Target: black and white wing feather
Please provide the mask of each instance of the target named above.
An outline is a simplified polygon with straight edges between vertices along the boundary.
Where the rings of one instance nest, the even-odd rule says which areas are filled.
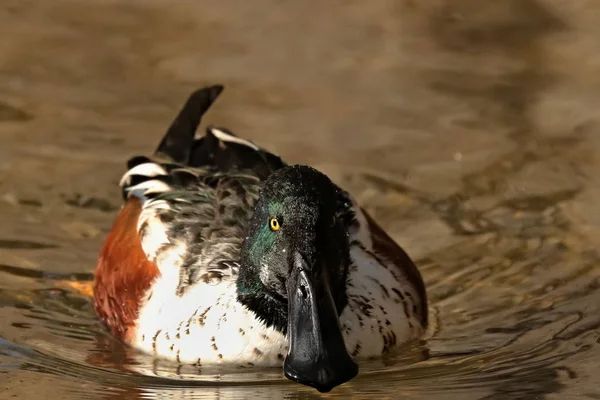
[[[194,92],[170,127],[153,157],[137,156],[128,161],[128,170],[121,179],[120,184],[125,199],[136,198],[140,200],[142,208],[137,227],[143,249],[148,259],[156,263],[161,271],[173,270],[174,265],[178,266],[180,278],[179,290],[183,292],[186,287],[199,280],[225,279],[237,274],[239,254],[247,223],[250,217],[262,183],[271,173],[285,165],[280,158],[222,128],[208,127],[205,136],[196,139],[196,130],[202,116],[221,91],[222,87],[214,86]]]

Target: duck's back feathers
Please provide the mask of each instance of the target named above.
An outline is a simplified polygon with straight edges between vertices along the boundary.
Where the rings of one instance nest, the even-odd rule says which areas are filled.
[[[141,245],[148,259],[156,264],[160,270],[179,270],[179,284],[177,290],[181,295],[188,286],[202,279],[209,279],[217,277],[214,273],[218,273],[220,278],[233,277],[239,258],[239,252],[247,224],[258,196],[261,180],[252,171],[223,173],[212,167],[194,168],[166,163],[146,162],[134,167],[125,174],[121,182],[123,191],[128,197],[140,199],[142,208],[137,225]],[[172,257],[174,253],[181,254],[180,260]]]
[[[178,164],[193,167],[214,167],[221,173],[237,170],[251,170],[262,179],[266,179],[269,174],[285,165],[281,158],[260,148],[251,142],[238,137],[227,129],[209,126],[204,136],[197,138],[196,133],[202,117],[206,113],[223,89],[221,84],[200,89],[192,93],[162,139],[155,153],[157,157],[166,159]],[[136,157],[130,161],[128,167],[132,168],[148,159],[143,157]]]
[[[165,156],[176,162],[180,163],[187,164],[189,160],[195,133],[203,115],[206,113],[212,104],[223,90],[223,86],[219,85],[202,88],[192,93],[167,131],[159,145],[155,153],[160,156]]]
[[[247,140],[238,137],[226,129],[212,126],[207,128],[205,136],[196,140],[193,145],[191,156],[188,165],[195,167],[214,167],[222,173],[239,170],[250,170],[264,181],[270,174],[286,165],[281,158],[259,147]]]
[[[213,269],[232,271],[233,261],[239,259],[239,249],[246,225],[258,196],[258,192],[262,182],[274,171],[286,165],[279,157],[234,134],[226,129],[209,126],[204,136],[197,137],[196,131],[203,116],[224,88],[219,85],[197,90],[190,96],[161,141],[153,157],[138,156],[128,160],[128,170],[122,178],[120,184],[124,199],[136,198],[141,201],[141,212],[137,226],[142,247],[149,260],[156,263],[161,271],[165,265],[171,265],[173,261],[170,256],[176,246],[185,256],[180,269],[180,292],[196,280],[206,278]]]

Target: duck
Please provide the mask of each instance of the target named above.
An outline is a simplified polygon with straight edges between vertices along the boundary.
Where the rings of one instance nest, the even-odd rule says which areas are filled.
[[[113,336],[130,346],[154,357],[197,366],[217,364],[282,368],[286,378],[325,393],[357,376],[360,361],[384,357],[423,335],[428,325],[427,298],[423,279],[411,258],[348,193],[317,169],[309,166],[288,164],[280,157],[222,127],[208,126],[204,135],[197,134],[201,119],[224,89],[220,84],[194,90],[179,112],[153,154],[131,157],[119,185],[124,202],[101,248],[93,281],[94,311]]]

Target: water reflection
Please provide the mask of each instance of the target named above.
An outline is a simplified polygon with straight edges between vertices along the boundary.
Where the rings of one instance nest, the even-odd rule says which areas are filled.
[[[544,0],[399,2],[347,3],[275,4],[266,0],[259,6],[240,2],[235,9],[182,2],[127,5],[64,2],[60,13],[41,2],[10,2],[0,7],[0,26],[9,42],[0,39],[0,181],[0,326],[0,394],[34,397],[51,394],[52,398],[167,398],[230,399],[251,397],[301,399],[329,397],[443,399],[600,398],[597,372],[600,368],[600,254],[597,249],[600,184],[597,172],[599,87],[595,60],[599,17],[595,6]],[[121,204],[116,184],[128,156],[151,149],[190,90],[205,83],[223,82],[230,87],[208,119],[223,124],[295,162],[314,164],[351,191],[391,235],[414,257],[428,285],[432,326],[421,342],[408,345],[400,355],[364,365],[358,378],[325,396],[285,380],[280,371],[251,368],[195,368],[158,361],[125,347],[107,335],[95,316],[89,297],[77,291],[90,281],[98,248]]]

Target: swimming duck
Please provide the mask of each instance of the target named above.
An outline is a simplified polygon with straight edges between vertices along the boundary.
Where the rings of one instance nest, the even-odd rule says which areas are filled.
[[[302,165],[287,165],[281,158],[223,128],[209,126],[204,137],[195,137],[200,120],[224,87],[212,86],[194,91],[176,118],[152,157],[132,157],[120,184],[125,202],[101,249],[94,280],[94,304],[96,312],[113,335],[143,352],[184,364],[206,365],[215,363],[282,367],[287,378],[325,392],[357,376],[357,360],[383,356],[422,334],[428,324],[426,292],[420,273],[407,255],[348,194],[317,169]]]

